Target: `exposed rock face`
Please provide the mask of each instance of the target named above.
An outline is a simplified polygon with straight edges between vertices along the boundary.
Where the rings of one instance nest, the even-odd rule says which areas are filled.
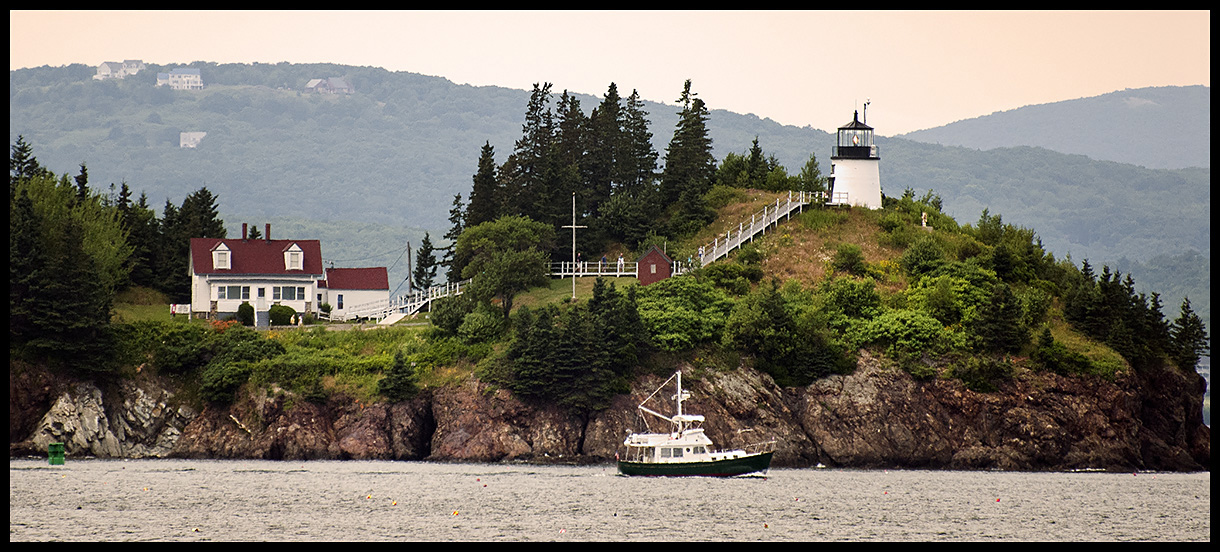
[[[142,458],[167,456],[176,444],[183,428],[195,417],[195,412],[184,406],[171,406],[172,392],[159,388],[146,389],[131,381],[121,381],[114,392],[117,400],[105,401],[103,390],[91,382],[76,382],[67,386],[36,425],[32,433],[21,448],[46,452],[48,443],[63,442],[70,454],[115,458]]]
[[[1169,368],[1145,374],[1127,373],[1114,381],[1029,373],[1004,383],[996,393],[975,393],[954,379],[917,380],[863,352],[857,369],[852,375],[827,377],[805,388],[779,388],[767,375],[745,368],[723,373],[703,373],[684,367],[684,387],[692,393],[686,409],[706,416],[705,430],[718,447],[734,448],[776,437],[778,444],[774,467],[891,467],[961,469],[1049,470],[1081,469],[1194,471],[1210,469],[1210,431],[1200,420],[1204,380]],[[629,431],[645,429],[635,407],[664,382],[664,377],[649,375],[639,378],[630,394],[617,397],[610,408],[585,419],[551,406],[528,405],[505,391],[474,380],[455,387],[431,390],[408,402],[365,404],[339,397],[318,405],[278,389],[248,394],[227,408],[206,407],[201,414],[167,407],[167,396],[135,388],[120,393],[121,402],[104,405],[101,390],[81,383],[64,391],[24,446],[10,445],[11,454],[27,450],[46,452],[43,441],[64,440],[69,454],[108,457],[174,456],[187,458],[356,459],[459,461],[603,462],[612,459]],[[673,392],[658,394],[663,404]],[[10,398],[14,389],[14,376],[10,375]]]

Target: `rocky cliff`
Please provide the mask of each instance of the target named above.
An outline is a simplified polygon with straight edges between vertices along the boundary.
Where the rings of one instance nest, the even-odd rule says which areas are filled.
[[[977,393],[950,379],[914,380],[909,374],[865,353],[853,375],[827,377],[805,388],[779,388],[768,376],[747,368],[708,373],[684,367],[684,385],[693,394],[687,410],[707,416],[706,432],[720,447],[735,447],[772,438],[778,439],[775,467],[811,467],[1048,470],[1088,469],[1197,471],[1210,469],[1210,429],[1202,424],[1203,378],[1166,369],[1147,374],[1127,373],[1113,380],[1026,373],[1004,383],[997,392]],[[629,431],[642,429],[634,407],[664,382],[663,376],[642,376],[629,395],[618,396],[610,408],[586,419],[552,407],[524,404],[508,392],[472,379],[461,386],[429,390],[413,400],[394,404],[364,404],[338,397],[319,405],[278,389],[249,393],[227,408],[206,407],[200,413],[176,404],[173,393],[152,379],[99,386],[91,383],[58,381],[32,370],[10,370],[10,455],[45,453],[47,442],[65,441],[68,456],[297,459],[370,459],[489,462],[610,462]]]

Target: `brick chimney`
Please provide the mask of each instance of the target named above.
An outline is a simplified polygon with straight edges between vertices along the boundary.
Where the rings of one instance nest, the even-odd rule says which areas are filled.
[[[271,235],[270,230],[271,226],[270,223],[266,223],[265,228],[265,240],[268,242],[272,241],[271,240]]]
[[[247,223],[243,223],[242,226],[242,240],[244,243],[247,239]]]

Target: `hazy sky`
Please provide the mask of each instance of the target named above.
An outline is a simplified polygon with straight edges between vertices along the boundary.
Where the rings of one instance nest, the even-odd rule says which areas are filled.
[[[553,88],[601,96],[614,81],[624,97],[636,88],[646,100],[675,103],[687,78],[708,107],[758,115],[785,124],[831,130],[850,121],[852,111],[869,99],[868,122],[882,135],[893,135],[1024,106],[1099,95],[1126,88],[1210,84],[1210,11],[863,11],[353,11],[201,11],[10,11],[10,69],[136,59],[159,64],[205,61],[221,63],[339,63],[440,76],[457,83],[530,89],[533,83],[552,82]]]

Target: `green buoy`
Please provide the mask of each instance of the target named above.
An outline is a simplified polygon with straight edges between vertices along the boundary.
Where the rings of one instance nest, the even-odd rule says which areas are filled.
[[[64,447],[64,443],[60,442],[53,442],[48,444],[48,462],[52,465],[63,465],[65,456]]]

